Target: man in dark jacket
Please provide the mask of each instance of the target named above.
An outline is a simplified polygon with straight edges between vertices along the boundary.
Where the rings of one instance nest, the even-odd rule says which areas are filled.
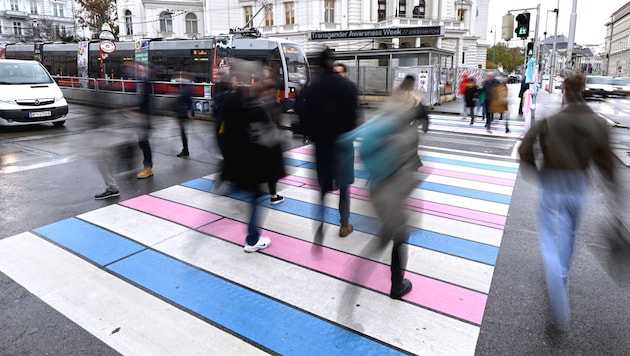
[[[182,81],[180,91],[175,105],[176,117],[179,125],[182,142],[182,151],[176,157],[188,157],[189,155],[188,139],[186,133],[186,125],[188,120],[193,119],[194,113],[190,81],[193,79],[186,75],[180,75],[180,81]]]
[[[350,209],[349,187],[354,181],[354,150],[351,144],[342,146],[336,144],[338,136],[357,127],[358,92],[355,85],[347,79],[334,72],[334,63],[331,50],[327,49],[320,54],[321,76],[305,89],[301,101],[296,109],[306,134],[315,144],[316,165],[321,195],[321,205],[318,213],[321,223],[316,232],[316,242],[321,243],[323,238],[324,197],[327,193],[336,189],[340,189],[339,205],[340,219],[340,226],[339,237],[345,237],[353,231],[353,226],[349,223]]]
[[[493,88],[497,83],[498,85],[498,81],[495,77],[493,72],[488,72],[486,81],[483,84],[481,90],[484,94],[485,100],[484,104],[485,106],[486,118],[485,116],[486,123],[485,127],[490,128],[493,118],[493,113],[489,111]]]
[[[614,165],[607,124],[583,101],[582,94],[585,84],[585,77],[581,74],[574,74],[564,81],[564,98],[567,104],[562,111],[544,120],[538,120],[525,136],[519,150],[520,157],[525,164],[522,168],[535,171],[536,163],[535,144],[538,139],[542,153],[542,167],[538,173],[541,188],[540,198],[539,239],[548,292],[552,318],[556,327],[564,332],[569,328],[570,315],[567,282],[581,209],[587,194],[587,176],[590,163],[594,163],[607,180],[614,183]]]

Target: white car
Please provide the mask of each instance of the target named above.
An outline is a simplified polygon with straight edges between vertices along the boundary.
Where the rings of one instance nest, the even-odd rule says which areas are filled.
[[[59,87],[44,66],[37,61],[17,60],[4,59],[0,61],[0,126],[13,126],[51,123],[55,126],[62,126],[65,122],[65,117],[68,112],[68,105]]]

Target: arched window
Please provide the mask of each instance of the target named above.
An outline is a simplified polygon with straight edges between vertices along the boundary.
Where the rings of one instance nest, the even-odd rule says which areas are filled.
[[[172,18],[170,13],[168,12],[162,12],[159,17],[160,31],[161,32],[163,33],[168,32],[173,32],[172,23]]]
[[[419,0],[419,2],[417,6],[414,6],[413,13],[413,17],[416,18],[425,18],[425,13],[426,9],[425,0]]]
[[[186,26],[186,33],[189,34],[197,34],[198,32],[197,19],[196,15],[192,13],[188,13],[185,18]]]
[[[126,9],[124,19],[125,17],[125,22],[126,34],[129,35],[133,35],[133,34],[132,14],[130,10],[127,10]]]

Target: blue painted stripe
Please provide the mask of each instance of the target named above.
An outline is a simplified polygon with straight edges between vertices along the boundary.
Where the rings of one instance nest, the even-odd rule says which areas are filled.
[[[442,184],[421,181],[416,187],[426,190],[449,194],[453,194],[466,197],[498,203],[509,204],[511,199],[511,195],[489,192],[485,191]],[[365,171],[355,169],[354,172],[356,178],[366,179],[370,178],[369,173]],[[315,170],[315,163],[306,161],[301,161],[302,163],[299,167],[311,169]],[[299,161],[296,158],[295,161]],[[430,161],[432,159],[426,159]]]
[[[318,355],[347,354],[402,355],[399,351],[307,313],[198,269],[152,250],[147,250],[113,264],[109,267],[112,271],[250,340],[280,354]],[[312,342],[315,338],[320,342]]]
[[[72,250],[88,259],[93,261],[99,265],[104,266],[112,262],[133,254],[146,248],[141,245],[112,232],[103,229],[76,218],[69,218],[35,229],[35,232],[55,242],[60,245]]]
[[[355,352],[378,355],[402,355],[399,351],[319,318],[254,292],[158,252],[143,247],[121,236],[75,218],[71,218],[34,230],[50,239],[100,265],[116,260],[106,268],[131,281],[157,294],[269,349],[282,354],[293,353],[308,355],[325,354],[349,354]],[[312,343],[314,336],[321,342]]]
[[[512,196],[508,195],[502,194],[459,187],[437,183],[421,181],[417,187],[423,189],[430,191],[433,191],[465,197],[488,201],[498,203],[509,205]]]
[[[426,231],[421,229],[409,227],[410,235],[409,244],[476,261],[491,265],[495,265],[498,252],[497,247],[439,233]],[[284,203],[276,205],[271,205],[267,196],[259,200],[260,205],[268,208],[311,219],[318,220],[321,206],[285,197]],[[354,226],[355,230],[364,232],[373,235],[379,235],[381,224],[380,219],[354,213],[350,213],[350,221]],[[183,186],[207,192],[213,193],[213,181],[203,178],[199,178],[180,184]],[[323,221],[330,224],[339,225],[339,210],[324,206],[323,213]],[[237,189],[233,189],[227,196],[242,201],[250,201],[250,194]]]

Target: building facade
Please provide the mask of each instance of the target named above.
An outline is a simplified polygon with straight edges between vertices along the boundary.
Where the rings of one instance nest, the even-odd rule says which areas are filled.
[[[75,8],[74,1],[70,0],[2,0],[0,3],[0,43],[5,43],[59,41],[74,37],[75,33],[75,25],[74,16]]]
[[[317,51],[324,44],[339,51],[354,51],[370,49],[430,47],[454,52],[454,65],[460,67],[483,68],[486,62],[488,15],[489,0],[293,0],[268,0],[264,1],[244,0],[118,0],[119,40],[193,38],[201,38],[228,32],[232,28],[256,27],[263,35],[288,39],[302,44],[307,52]],[[355,40],[309,41],[309,33],[315,31],[361,30],[406,27],[425,27],[444,26],[444,35],[433,37],[383,37]]]
[[[604,74],[612,76],[630,76],[630,1],[623,6],[611,15],[611,21],[607,24],[606,49],[606,53],[604,61]]]

